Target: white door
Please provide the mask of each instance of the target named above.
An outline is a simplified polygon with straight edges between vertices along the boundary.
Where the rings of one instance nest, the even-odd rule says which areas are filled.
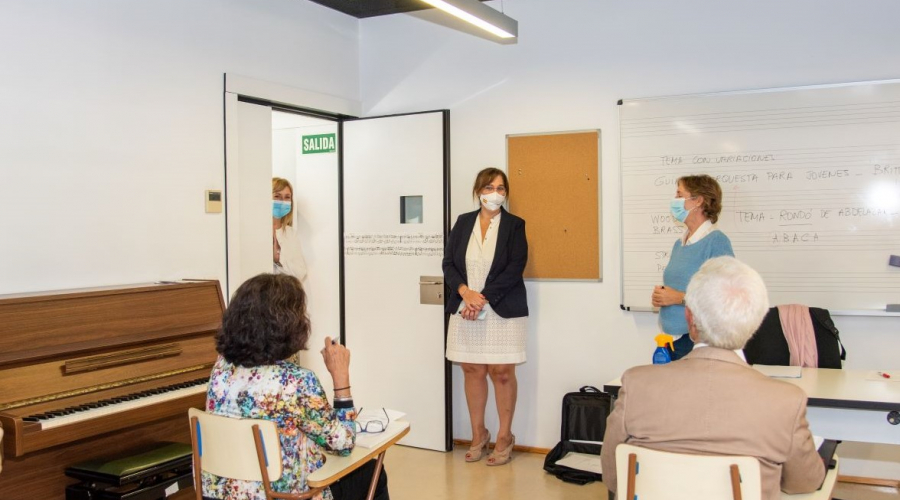
[[[449,230],[448,189],[448,111],[433,112],[343,121],[342,126],[342,192],[344,251],[345,343],[351,351],[351,381],[357,407],[385,407],[405,412],[411,424],[411,431],[401,444],[443,451],[451,450],[448,364],[444,357],[444,324],[442,271],[441,267],[444,239]],[[421,298],[437,299],[438,304],[422,304]]]

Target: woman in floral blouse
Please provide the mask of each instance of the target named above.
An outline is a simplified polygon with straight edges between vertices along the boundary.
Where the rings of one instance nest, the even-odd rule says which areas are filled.
[[[223,317],[222,327],[216,339],[216,348],[220,355],[212,371],[207,398],[207,412],[234,417],[272,420],[277,423],[283,452],[283,475],[272,484],[275,491],[299,493],[308,490],[307,476],[324,464],[324,450],[344,455],[351,453],[355,441],[355,410],[350,392],[349,371],[350,352],[327,336],[322,353],[335,388],[332,409],[316,374],[286,359],[305,347],[310,334],[310,324],[306,311],[306,296],[299,281],[294,276],[263,274],[250,279],[239,287]],[[220,477],[203,472],[203,496],[207,498],[253,500],[265,498],[262,483]],[[365,498],[376,463],[370,462],[314,497],[318,500],[353,500]],[[389,500],[386,473],[381,472],[376,493],[376,500]]]

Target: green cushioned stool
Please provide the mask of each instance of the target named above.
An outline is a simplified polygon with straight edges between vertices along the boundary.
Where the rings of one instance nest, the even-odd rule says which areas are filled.
[[[67,468],[64,473],[83,482],[66,488],[66,500],[155,500],[165,498],[176,491],[192,486],[192,449],[190,444],[166,442],[160,442],[148,449],[136,450],[118,457],[92,460],[79,463]]]

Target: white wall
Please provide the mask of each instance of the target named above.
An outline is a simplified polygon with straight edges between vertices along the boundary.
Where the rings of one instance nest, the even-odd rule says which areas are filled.
[[[49,1],[4,0],[0,23],[0,294],[182,278],[221,278],[225,276],[224,214],[204,214],[203,190],[224,188],[223,147],[223,74],[227,72],[354,100],[359,99],[358,20],[309,2],[297,0],[214,0],[127,2],[113,0]]]
[[[650,363],[657,316],[647,313],[620,312],[620,219],[617,99],[897,78],[900,74],[900,32],[893,21],[900,16],[900,3],[884,0],[855,3],[836,0],[690,1],[642,0],[623,2],[571,0],[504,0],[505,12],[519,21],[521,39],[517,45],[504,46],[442,27],[417,16],[388,16],[361,21],[362,100],[366,116],[449,107],[451,111],[452,204],[454,216],[472,208],[468,194],[475,172],[487,166],[505,166],[505,134],[601,128],[602,136],[603,283],[528,283],[530,308],[528,362],[519,368],[520,394],[514,428],[519,444],[549,448],[559,439],[560,405],[563,394],[585,384],[600,385],[632,365]],[[848,368],[900,368],[900,318],[838,317],[836,321],[849,353]],[[844,473],[868,476],[900,477],[896,453],[869,446],[853,448],[855,456],[894,457],[891,463]],[[459,369],[454,370],[454,435],[459,438],[471,437]],[[496,417],[489,424],[496,431]]]

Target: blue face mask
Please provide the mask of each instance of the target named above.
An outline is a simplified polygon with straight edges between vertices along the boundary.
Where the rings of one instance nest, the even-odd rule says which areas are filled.
[[[273,200],[273,217],[279,219],[285,216],[290,212],[291,208],[291,202],[287,201]]]
[[[680,222],[684,222],[688,216],[691,210],[685,208],[685,198],[673,198],[670,203],[670,211],[675,219]]]

